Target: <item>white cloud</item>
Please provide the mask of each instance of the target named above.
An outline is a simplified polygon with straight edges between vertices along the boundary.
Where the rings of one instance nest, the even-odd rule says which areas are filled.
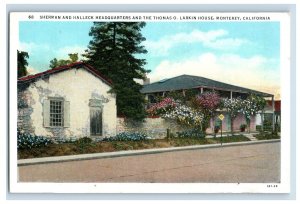
[[[205,32],[198,30],[194,30],[189,33],[179,33],[172,35],[166,36],[156,41],[147,40],[144,44],[148,50],[149,50],[154,54],[160,55],[164,55],[168,54],[168,52],[172,47],[182,43],[199,43],[206,47],[221,50],[231,50],[236,49],[245,44],[250,43],[249,41],[245,39],[231,38],[227,37],[229,33],[225,30],[220,29],[218,30],[213,30]]]
[[[220,50],[227,50],[229,49],[233,50],[237,49],[243,45],[248,43],[250,42],[244,39],[235,39],[229,38],[227,39],[223,39],[212,41],[204,42],[204,45],[208,47]]]
[[[51,50],[49,45],[47,44],[38,44],[30,42],[31,43],[21,42],[20,41],[18,50],[20,51],[24,51],[29,53],[40,52],[42,49],[43,53],[45,51],[49,51]]]
[[[29,75],[33,75],[39,73],[39,71],[32,67],[27,67],[28,76]]]
[[[200,76],[224,82],[257,90],[266,91],[269,93],[277,94],[280,86],[280,72],[274,72],[272,65],[274,64],[273,60],[260,56],[255,56],[248,58],[244,58],[237,55],[228,55],[228,54],[217,56],[212,53],[206,53],[196,57],[175,62],[173,62],[166,60],[162,61],[148,76],[152,82],[154,82],[165,78],[169,78],[180,75],[185,74]]]

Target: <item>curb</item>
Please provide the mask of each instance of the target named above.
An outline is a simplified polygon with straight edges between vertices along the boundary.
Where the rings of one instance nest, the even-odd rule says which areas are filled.
[[[46,157],[42,158],[24,159],[18,160],[17,163],[18,166],[23,166],[39,164],[65,162],[83,160],[99,159],[106,158],[110,158],[126,156],[132,156],[150,154],[155,154],[169,152],[178,151],[191,150],[204,149],[215,148],[235,146],[252,145],[256,144],[271,143],[279,142],[282,140],[278,139],[273,139],[271,140],[249,141],[245,142],[225,143],[224,142],[222,146],[220,143],[216,144],[202,145],[197,145],[180,147],[162,148],[153,149],[137,150],[130,150],[114,152],[97,153],[89,154],[74,155],[66,156]]]

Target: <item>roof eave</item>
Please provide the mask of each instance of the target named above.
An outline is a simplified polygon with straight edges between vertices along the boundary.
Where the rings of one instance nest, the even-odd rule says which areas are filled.
[[[50,76],[50,75],[75,68],[77,69],[83,67],[89,72],[95,76],[96,77],[100,79],[106,84],[111,87],[113,85],[110,79],[108,79],[100,74],[94,67],[83,62],[79,62],[75,63],[68,65],[61,66],[53,69],[51,72],[48,70],[44,72],[39,73],[35,75],[32,75],[31,79],[30,76],[27,76],[28,79],[26,79],[26,77],[19,78],[17,83],[20,84],[25,84],[34,82],[40,79],[42,79]],[[22,78],[24,79],[26,80],[22,80]]]
[[[253,93],[260,95],[264,97],[274,97],[274,95],[267,93],[257,91],[253,90],[246,91],[242,91],[231,89],[224,89],[215,87],[201,86],[196,86],[189,89],[206,88],[218,90],[225,91],[232,91],[232,92],[248,94]],[[141,93],[145,94],[156,93],[172,91],[185,90],[189,88],[184,88],[176,89],[176,88],[174,89],[157,90],[149,91],[145,91],[141,90]]]

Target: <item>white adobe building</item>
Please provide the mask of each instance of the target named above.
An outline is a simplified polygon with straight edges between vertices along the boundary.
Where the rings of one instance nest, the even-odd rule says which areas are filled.
[[[116,107],[116,95],[107,92],[111,89],[111,82],[102,75],[96,69],[85,63],[81,62],[77,62],[69,65],[59,67],[37,74],[24,77],[18,79],[18,129],[27,133],[57,138],[80,137],[91,137],[114,136],[116,133],[116,120],[117,116]]]

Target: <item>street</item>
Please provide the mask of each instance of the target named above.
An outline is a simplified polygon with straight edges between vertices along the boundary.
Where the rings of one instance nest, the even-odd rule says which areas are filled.
[[[110,158],[52,163],[23,166],[18,166],[19,174],[19,182],[120,182],[173,183],[254,183],[267,183],[280,182],[280,141],[273,143],[267,143],[248,145],[234,146],[215,148],[181,151],[142,155],[129,156]]]

